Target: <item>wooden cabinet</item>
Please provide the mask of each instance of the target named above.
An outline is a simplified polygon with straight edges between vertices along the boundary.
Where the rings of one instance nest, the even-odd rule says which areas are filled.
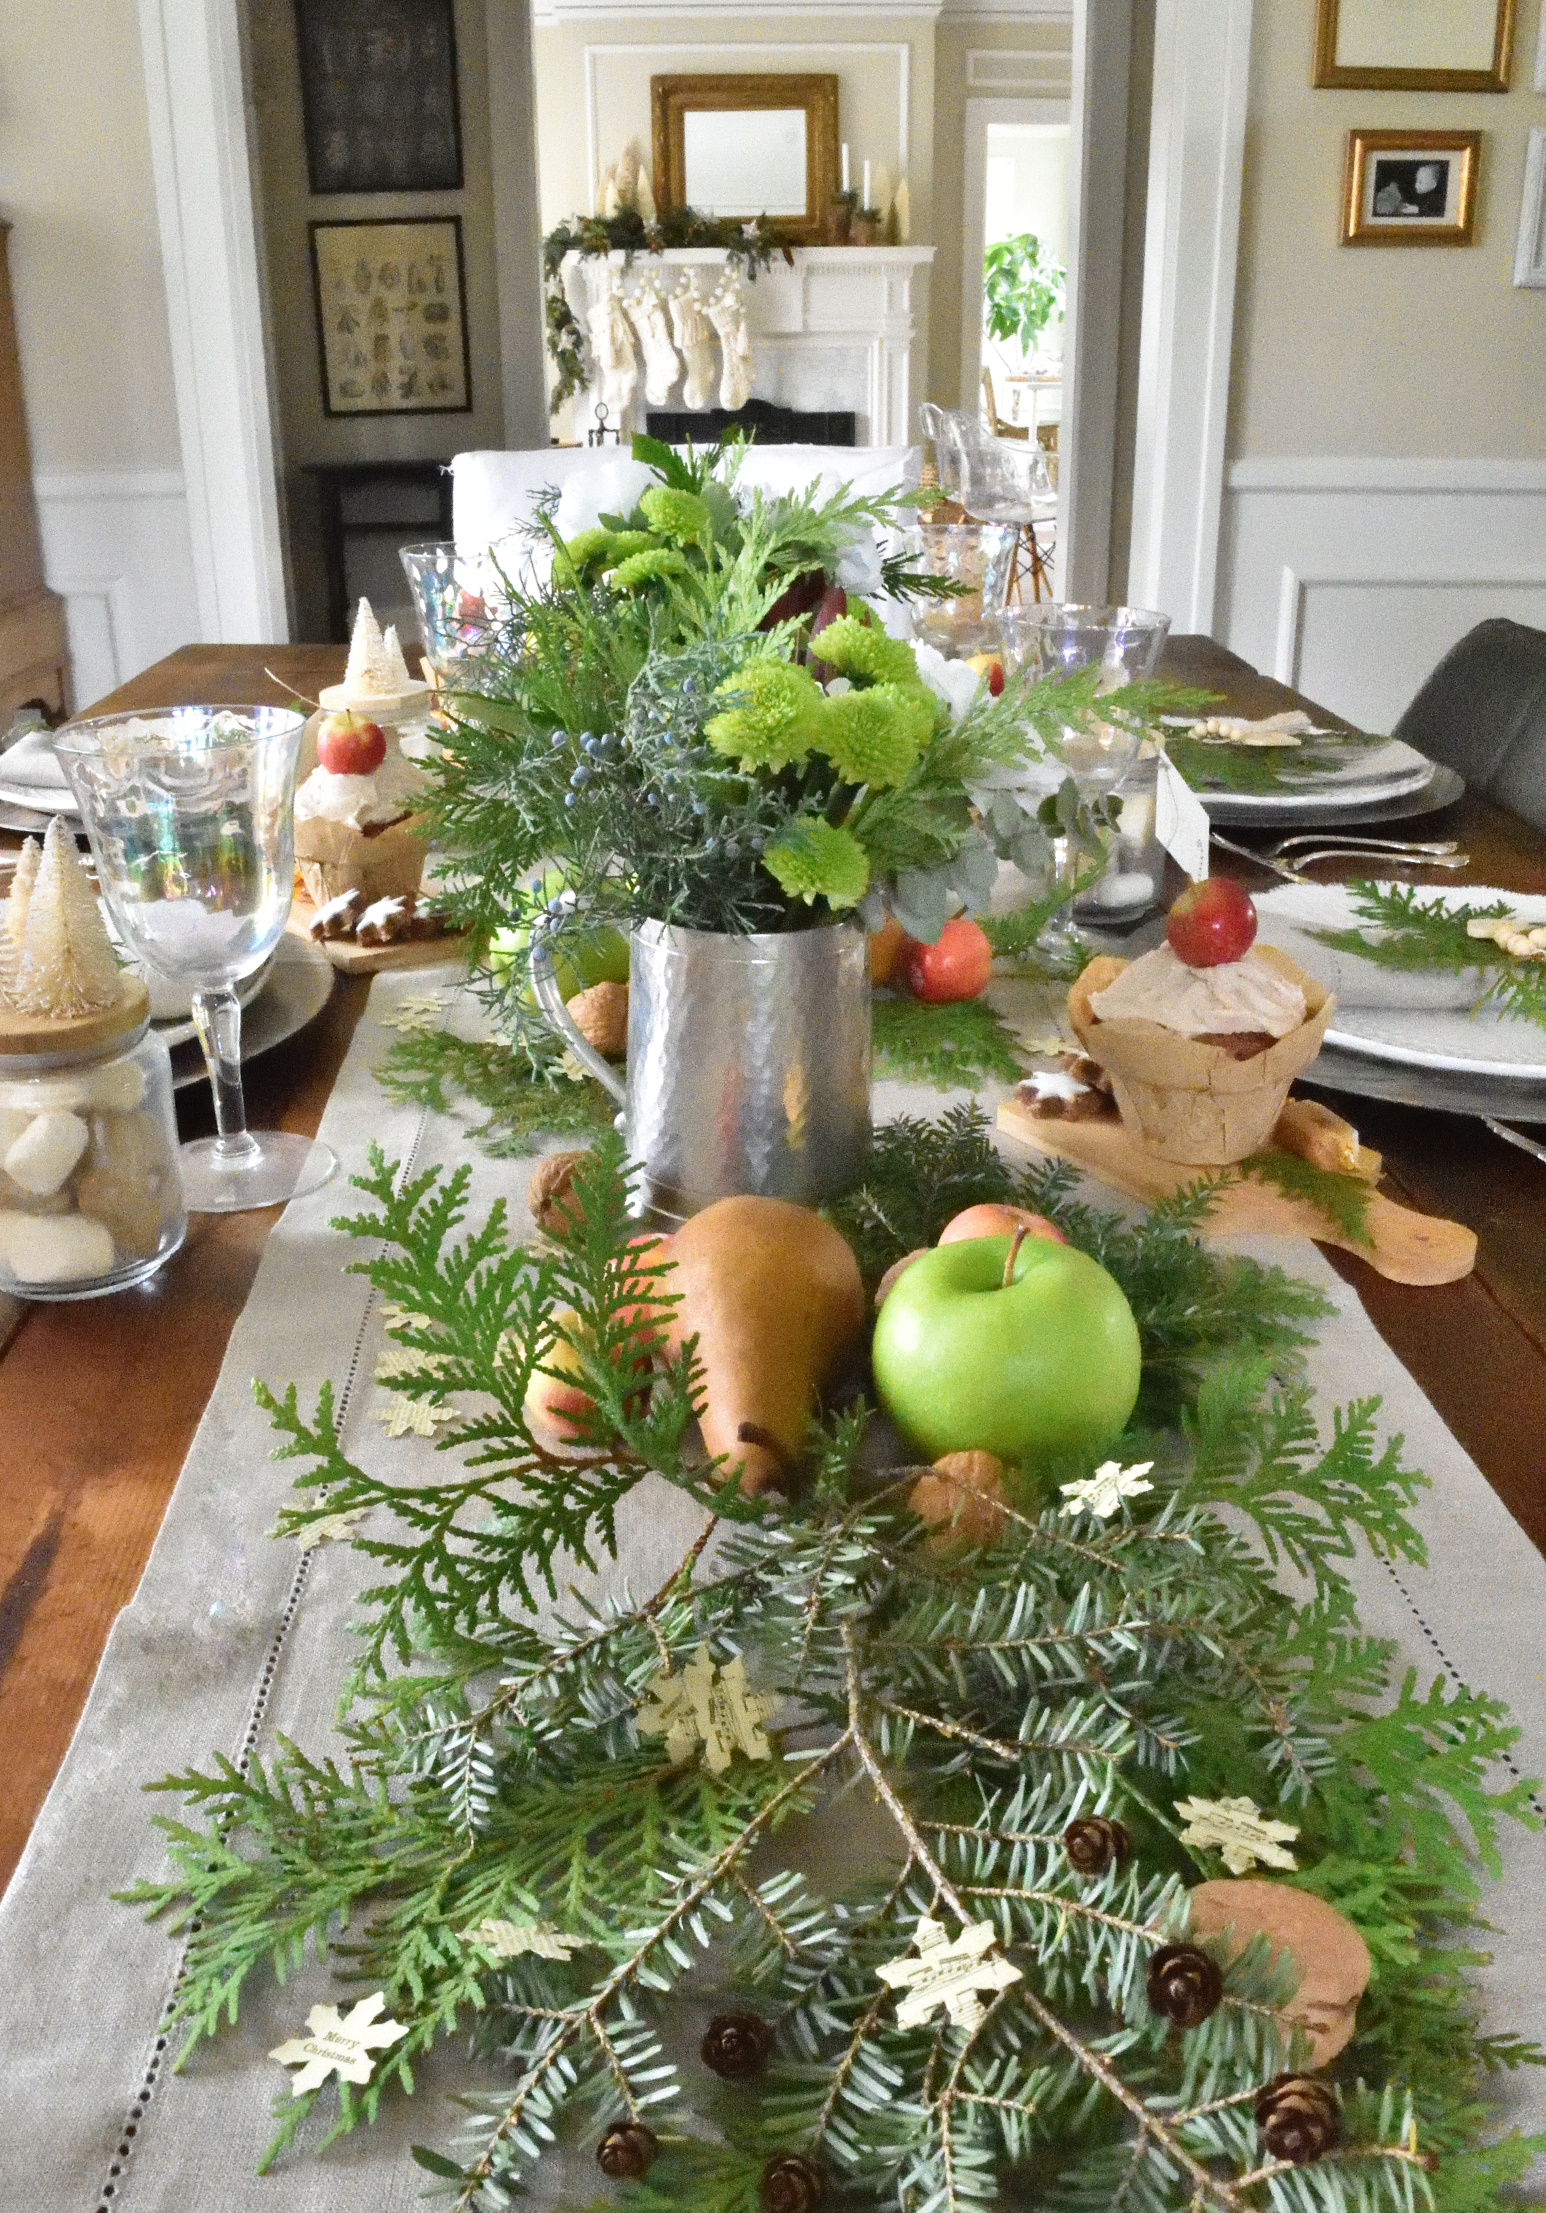
[[[68,703],[68,652],[63,601],[44,583],[43,564],[26,431],[7,253],[10,225],[0,221],[0,734],[8,728],[15,708],[39,699],[52,711],[62,711]]]

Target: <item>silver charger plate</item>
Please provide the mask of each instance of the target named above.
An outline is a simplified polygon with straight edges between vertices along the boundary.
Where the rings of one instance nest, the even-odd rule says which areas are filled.
[[[0,827],[28,835],[43,836],[53,818],[51,814],[40,812],[33,808],[0,799]],[[86,833],[78,818],[78,810],[61,810],[70,823],[78,842],[84,844],[86,840]]]
[[[307,1026],[326,1006],[337,973],[317,946],[286,931],[277,948],[266,984],[244,1011],[242,1026],[242,1059],[244,1064],[285,1042]],[[178,1089],[209,1081],[201,1050],[195,1041],[177,1045],[172,1052],[174,1083]]]
[[[1316,1059],[1295,1082],[1299,1086],[1437,1111],[1499,1119],[1514,1123],[1546,1123],[1546,1083],[1466,1075],[1380,1060],[1324,1046]]]
[[[1344,799],[1302,797],[1275,806],[1270,818],[1242,803],[1237,795],[1200,795],[1211,822],[1224,829],[1281,830],[1304,828],[1353,829],[1409,819],[1450,807],[1466,793],[1465,779],[1445,764],[1435,764],[1427,782],[1409,792],[1356,804]]]

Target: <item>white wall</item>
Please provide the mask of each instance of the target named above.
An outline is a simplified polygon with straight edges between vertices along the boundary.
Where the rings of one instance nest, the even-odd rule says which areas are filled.
[[[1259,0],[1255,10],[1230,435],[1215,633],[1238,652],[1369,728],[1389,728],[1440,656],[1479,619],[1500,614],[1546,629],[1546,293],[1513,288],[1511,277],[1529,129],[1546,122],[1546,100],[1532,85],[1540,0],[1522,0],[1511,89],[1501,97],[1313,91],[1309,84],[1309,33],[1299,10]],[[1476,244],[1467,248],[1347,249],[1336,244],[1345,133],[1352,127],[1471,127],[1483,132]]]
[[[10,245],[20,352],[48,581],[68,605],[75,703],[88,704],[143,666],[199,634],[150,155],[149,127],[135,0],[15,0],[0,9],[0,211],[14,223]]]

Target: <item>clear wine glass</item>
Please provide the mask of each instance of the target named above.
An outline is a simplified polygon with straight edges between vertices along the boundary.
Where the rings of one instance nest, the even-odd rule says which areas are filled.
[[[1100,690],[1112,691],[1156,671],[1170,625],[1169,617],[1149,610],[1044,602],[1002,610],[997,619],[1007,669],[1026,667],[1036,676],[1068,674],[1094,665],[1102,670]],[[1085,809],[1113,795],[1138,753],[1140,737],[1133,727],[1092,718],[1080,727],[1065,726],[1056,751]],[[1062,840],[1058,882],[1065,898],[1038,941],[1038,948],[1049,961],[1066,968],[1088,956],[1091,947],[1074,926],[1071,906],[1079,888],[1081,845],[1071,830]]]
[[[284,930],[293,894],[293,795],[303,716],[266,706],[187,706],[105,716],[72,724],[53,743],[82,811],[104,897],[124,948],[156,974],[191,985],[193,1018],[210,1073],[218,1135],[181,1146],[180,1167],[189,1211],[234,1212],[279,1203],[323,1186],[337,1165],[330,1147],[300,1135],[246,1129],[240,1054],[241,1011],[234,986],[264,965]]]

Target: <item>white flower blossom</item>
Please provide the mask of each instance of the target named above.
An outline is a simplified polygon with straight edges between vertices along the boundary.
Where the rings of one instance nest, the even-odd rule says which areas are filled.
[[[953,720],[959,721],[971,706],[983,680],[965,661],[948,659],[935,648],[922,641],[915,641],[913,649],[920,679],[925,686],[948,705]]]

